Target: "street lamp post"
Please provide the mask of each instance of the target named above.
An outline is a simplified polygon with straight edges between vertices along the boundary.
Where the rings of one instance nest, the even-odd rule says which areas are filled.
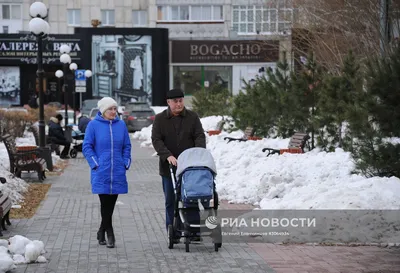
[[[41,2],[34,2],[30,7],[29,13],[32,18],[29,24],[29,29],[32,34],[36,36],[37,40],[38,49],[37,60],[38,67],[37,74],[39,82],[39,147],[44,149],[45,145],[45,133],[44,110],[43,83],[44,70],[43,69],[43,47],[42,38],[49,33],[50,27],[48,23],[44,20],[47,16],[47,7]]]
[[[76,100],[75,95],[76,97],[75,86],[75,72],[78,68],[77,64],[75,63],[71,63],[69,67],[69,68],[72,72],[73,76],[73,82],[72,86],[73,86],[72,92],[73,96],[73,121],[75,125],[76,123],[76,114],[75,110],[76,106]]]
[[[85,70],[85,78],[87,79],[91,77],[92,77],[92,71],[90,70]],[[80,109],[82,106],[82,92],[80,92]]]
[[[71,58],[69,54],[71,50],[71,48],[67,45],[65,44],[60,46],[60,53],[62,54],[60,57],[60,61],[63,65],[63,67],[64,73],[63,71],[64,79],[63,87],[64,97],[64,105],[65,111],[64,126],[65,130],[67,128],[68,120],[68,93],[66,81],[66,77],[68,65],[69,64],[71,63]]]
[[[62,70],[57,70],[55,73],[55,75],[58,79],[58,97],[59,101],[61,101],[60,90],[60,77],[61,79],[64,75],[64,74]]]

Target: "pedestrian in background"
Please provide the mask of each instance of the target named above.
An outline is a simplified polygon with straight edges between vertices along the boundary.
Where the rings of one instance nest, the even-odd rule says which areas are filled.
[[[99,195],[101,210],[101,224],[96,236],[100,245],[106,245],[112,249],[115,245],[115,237],[112,222],[112,218],[116,202],[119,194],[124,194],[128,193],[128,187],[126,173],[131,164],[131,143],[127,128],[124,122],[117,117],[117,104],[115,100],[109,97],[105,97],[98,102],[99,111],[94,119],[88,123],[83,144],[83,153],[91,169],[91,183],[92,193]],[[107,243],[105,239],[107,232]]]
[[[61,114],[57,114],[55,117],[51,117],[49,122],[48,125],[48,139],[47,141],[52,144],[60,145],[64,146],[63,150],[60,155],[61,160],[62,159],[68,159],[70,158],[68,154],[69,154],[71,143],[72,142],[68,141],[64,134],[64,130],[62,128],[60,124],[63,119],[63,117]],[[59,153],[59,147],[56,148],[56,153]]]

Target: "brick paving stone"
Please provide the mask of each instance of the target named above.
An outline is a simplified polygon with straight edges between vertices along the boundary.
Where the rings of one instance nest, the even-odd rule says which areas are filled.
[[[257,244],[253,243],[248,245],[254,250],[277,272],[297,272],[305,271],[312,272],[352,273],[355,272],[386,272],[391,273],[400,272],[400,249],[391,249],[368,246],[353,247],[337,246],[318,246],[296,245],[282,245],[261,243]],[[290,256],[293,260],[288,260]]]

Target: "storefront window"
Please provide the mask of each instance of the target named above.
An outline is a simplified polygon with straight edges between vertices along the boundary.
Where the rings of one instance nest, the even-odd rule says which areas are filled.
[[[185,93],[185,95],[191,95],[195,94],[199,90],[211,88],[218,86],[222,88],[225,88],[232,92],[232,66],[174,66],[173,71],[173,84],[174,88],[178,88],[182,89]]]

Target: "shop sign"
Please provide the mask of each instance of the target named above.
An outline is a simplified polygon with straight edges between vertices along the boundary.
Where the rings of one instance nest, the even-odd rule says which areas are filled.
[[[37,64],[37,59],[38,47],[35,36],[29,34],[21,35],[9,35],[0,35],[0,63],[9,64],[22,64],[20,63]],[[50,35],[50,36],[43,38],[43,63],[45,64],[60,63],[59,59],[60,55],[59,49],[62,44],[67,44],[71,47],[71,51],[69,54],[73,62],[80,62],[82,58],[83,42],[79,37],[74,37],[74,35]]]
[[[172,41],[172,63],[202,63],[235,62],[276,62],[279,58],[279,41],[262,41],[258,40],[246,41],[195,41],[192,40],[188,41]]]

